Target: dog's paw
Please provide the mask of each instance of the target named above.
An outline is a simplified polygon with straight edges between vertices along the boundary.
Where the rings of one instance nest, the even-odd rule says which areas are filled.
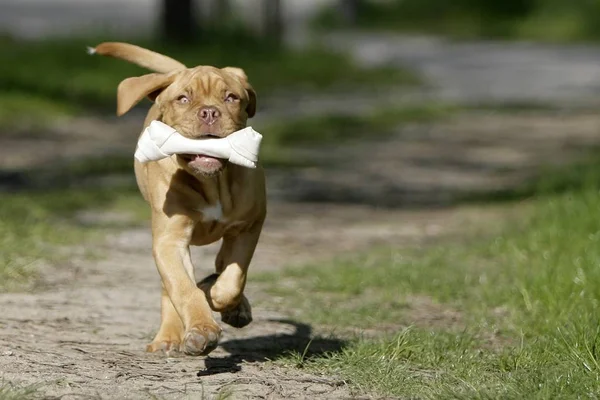
[[[202,356],[207,355],[217,347],[221,332],[220,327],[211,325],[199,325],[188,330],[185,335],[180,349],[186,354],[196,356]]]
[[[236,328],[241,328],[248,325],[252,320],[252,313],[250,304],[247,298],[243,295],[240,303],[234,308],[230,310],[221,313],[221,320],[225,323]]]
[[[146,346],[146,352],[164,352],[168,356],[169,356],[180,351],[180,341],[160,340],[155,340]]]

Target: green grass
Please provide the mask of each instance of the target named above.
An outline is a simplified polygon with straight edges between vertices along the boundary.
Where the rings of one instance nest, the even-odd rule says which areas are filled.
[[[600,40],[600,3],[595,1],[579,0],[570,1],[552,0],[459,0],[451,2],[442,0],[395,0],[383,2],[365,1],[361,2],[354,26],[362,29],[441,34],[459,38],[480,38],[529,39],[554,42],[595,41]],[[323,11],[315,20],[315,27],[322,29],[337,28],[347,26],[334,6]]]
[[[116,38],[61,39],[30,42],[23,42],[0,38],[0,53],[4,55],[0,69],[0,107],[6,111],[0,113],[1,121],[11,122],[17,116],[40,120],[56,114],[101,111],[113,111],[116,103],[116,89],[119,82],[127,77],[140,75],[149,72],[125,61],[86,55],[85,47]],[[347,89],[361,87],[415,85],[421,81],[410,71],[389,67],[364,69],[353,63],[349,57],[316,48],[300,51],[277,49],[246,36],[235,40],[219,38],[187,46],[173,46],[141,39],[135,43],[169,55],[189,65],[239,66],[245,69],[260,97],[275,92],[285,92]]]
[[[5,92],[0,95],[0,121],[6,122],[9,128],[17,126],[13,121],[18,121],[19,125],[19,130],[43,128],[45,124],[70,117],[75,114],[76,107],[67,103],[57,102],[50,98],[22,92]]]
[[[11,383],[0,382],[0,400],[22,400],[37,399],[42,397],[38,392],[38,388],[35,386],[27,386],[25,387],[11,384]]]
[[[39,271],[37,267],[40,262],[58,262],[64,259],[65,254],[60,251],[60,247],[80,244],[102,232],[103,226],[84,226],[73,218],[77,212],[84,210],[102,210],[98,212],[108,212],[113,211],[134,214],[134,218],[145,209],[139,195],[132,190],[125,189],[97,190],[66,189],[49,192],[26,192],[15,194],[3,194],[0,204],[0,290],[9,290],[19,288],[33,279]]]
[[[542,167],[536,176],[528,182],[521,186],[503,190],[489,192],[478,195],[471,195],[459,200],[462,202],[468,202],[483,203],[512,201],[526,199],[543,196],[549,196],[567,193],[576,193],[586,188],[594,187],[600,183],[600,148],[590,148],[579,160],[563,167]]]
[[[520,221],[506,221],[503,233],[486,238],[470,236],[456,243],[409,250],[390,248],[328,264],[290,270],[277,277],[278,286],[272,284],[273,275],[261,276],[264,283],[301,311],[300,317],[312,323],[325,324],[333,330],[349,327],[371,328],[397,326],[397,333],[375,339],[364,337],[356,339],[342,351],[303,360],[302,367],[322,373],[339,375],[359,391],[375,391],[384,395],[412,398],[504,398],[513,399],[596,398],[600,396],[600,235],[600,167],[589,163],[585,170],[580,165],[562,181],[569,185],[557,185],[539,188],[531,202],[532,215]],[[411,309],[413,298],[427,298],[439,309],[452,310],[460,315],[458,324],[432,323]],[[292,282],[290,289],[283,289],[282,282]]]

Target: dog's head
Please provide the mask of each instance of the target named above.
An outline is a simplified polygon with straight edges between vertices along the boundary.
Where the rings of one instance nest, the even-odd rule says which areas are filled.
[[[117,115],[123,115],[146,96],[155,102],[161,115],[160,119],[186,137],[194,139],[211,138],[222,138],[245,127],[247,122],[256,113],[256,94],[248,82],[245,72],[238,68],[228,67],[220,69],[208,66],[201,66],[165,74],[155,73],[126,79],[118,86],[118,98]],[[177,155],[178,161],[183,168],[194,174],[210,176],[219,173],[225,165],[225,161],[204,155]]]

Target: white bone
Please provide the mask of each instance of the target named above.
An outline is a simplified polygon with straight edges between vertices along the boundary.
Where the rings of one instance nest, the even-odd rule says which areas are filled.
[[[174,154],[199,154],[226,159],[235,164],[250,168],[256,168],[256,164],[262,136],[250,127],[234,132],[226,137],[218,139],[190,139],[183,136],[170,126],[155,120],[143,132],[138,141],[135,157],[138,161],[143,163],[158,160],[169,157]]]

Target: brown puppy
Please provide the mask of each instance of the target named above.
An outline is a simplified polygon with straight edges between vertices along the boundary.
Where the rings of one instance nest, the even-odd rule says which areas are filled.
[[[147,347],[148,351],[166,351],[181,350],[190,355],[206,355],[217,346],[221,329],[212,316],[211,310],[220,312],[222,321],[236,327],[246,326],[252,319],[250,305],[243,294],[249,264],[255,250],[266,214],[265,177],[261,167],[254,169],[244,168],[213,157],[192,154],[174,156],[159,161],[142,164],[135,162],[135,173],[140,191],[152,210],[153,253],[162,282],[161,325],[155,338]],[[256,113],[256,95],[242,69],[228,67],[222,69],[206,66],[190,68],[166,56],[126,43],[102,43],[90,52],[124,59],[159,72],[126,79],[119,84],[117,115],[123,115],[146,96],[155,102],[147,115],[144,128],[153,120],[159,120],[173,127],[183,135],[195,139],[206,137],[224,137],[246,126],[247,120]],[[216,258],[216,273],[196,284],[189,246],[209,244],[222,238],[223,242]]]

